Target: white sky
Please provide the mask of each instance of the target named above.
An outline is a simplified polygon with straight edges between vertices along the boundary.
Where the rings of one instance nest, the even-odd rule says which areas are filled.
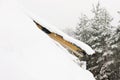
[[[19,0],[24,6],[32,12],[36,14],[42,18],[46,21],[52,24],[53,25],[57,26],[57,27],[62,29],[66,27],[75,27],[79,21],[78,17],[79,18],[82,12],[83,13],[84,13],[90,16],[90,11],[92,8],[92,4],[94,4],[98,2],[98,0]],[[117,13],[118,10],[120,10],[120,0],[99,0],[103,7],[105,7],[111,14],[113,16],[117,18],[119,18],[120,17]]]

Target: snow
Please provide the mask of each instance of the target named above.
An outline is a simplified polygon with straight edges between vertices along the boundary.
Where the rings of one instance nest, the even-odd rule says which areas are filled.
[[[95,53],[95,51],[89,46],[83,42],[75,39],[69,36],[56,28],[52,25],[48,23],[47,23],[42,19],[31,12],[27,10],[24,11],[29,15],[29,17],[33,20],[34,20],[44,27],[51,31],[52,32],[56,33],[60,35],[66,40],[76,45],[82,49],[89,55],[91,55]]]
[[[1,10],[0,17],[0,62],[0,80],[81,80],[95,80],[92,74],[88,71],[81,68],[77,65],[74,62],[71,57],[72,57],[66,50],[57,46],[52,39],[49,38],[44,32],[40,31],[29,17],[24,14],[16,1],[17,0],[2,0],[2,2],[0,6],[0,12]]]

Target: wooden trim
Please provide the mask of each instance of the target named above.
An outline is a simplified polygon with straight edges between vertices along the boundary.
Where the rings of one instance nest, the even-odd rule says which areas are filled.
[[[84,57],[82,56],[86,55],[85,51],[80,48],[74,44],[73,44],[70,42],[66,40],[61,36],[55,33],[50,31],[35,21],[34,21],[38,28],[45,32],[48,36],[59,43],[64,47],[68,49],[73,52],[74,52],[74,55],[78,57]]]

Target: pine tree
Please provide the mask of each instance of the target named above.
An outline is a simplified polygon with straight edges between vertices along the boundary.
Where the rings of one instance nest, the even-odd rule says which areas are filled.
[[[111,30],[110,32],[111,24],[109,23],[113,20],[112,19],[106,10],[106,9],[100,7],[100,6],[99,2],[96,7],[94,7],[92,11],[94,15],[95,16],[91,19],[87,19],[89,18],[85,15],[83,15],[80,19],[79,25],[76,27],[76,31],[75,32],[76,38],[80,40],[85,42],[94,48],[95,50],[96,51],[101,53],[103,50],[102,48],[106,49],[105,48],[107,47],[103,47],[103,43],[105,46],[105,43],[107,39],[110,35]]]
[[[109,74],[105,71],[109,70],[107,69],[108,65],[107,66],[108,62],[110,65],[112,63],[111,59],[109,55],[111,51],[110,49],[109,51],[108,41],[111,35],[111,29],[112,27],[110,23],[111,23],[112,19],[111,17],[105,8],[101,8],[100,4],[98,3],[94,8],[93,6],[92,12],[94,15],[94,17],[90,19],[85,15],[83,15],[80,19],[79,25],[76,28],[75,34],[77,39],[78,39],[90,45],[96,52],[97,53],[93,55],[86,58],[87,64],[87,68],[91,71],[92,71],[95,76],[97,80],[107,80],[109,76]],[[111,63],[110,62],[111,60]]]

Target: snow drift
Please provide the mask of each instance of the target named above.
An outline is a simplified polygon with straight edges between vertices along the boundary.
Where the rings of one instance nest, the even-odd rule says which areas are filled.
[[[20,9],[18,5],[15,0],[3,0],[0,7],[0,80],[81,80],[95,80],[92,74],[88,71],[81,68],[72,61],[71,56],[67,51],[62,48],[58,47],[54,42],[53,40],[48,37],[48,36],[38,29],[31,19],[24,14]]]

